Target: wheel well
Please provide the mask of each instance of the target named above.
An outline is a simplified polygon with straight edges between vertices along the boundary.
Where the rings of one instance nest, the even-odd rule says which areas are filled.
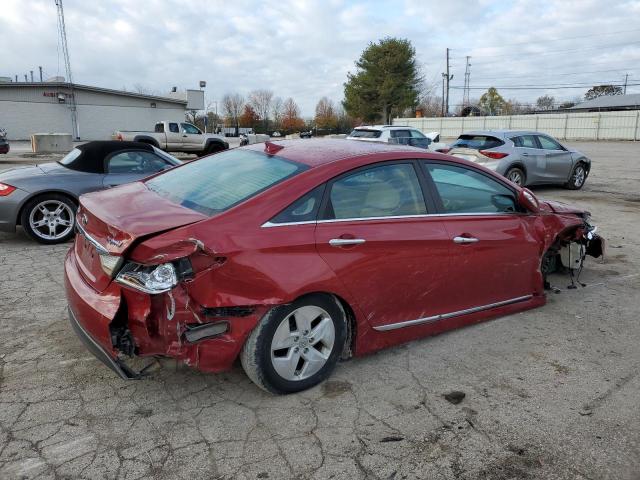
[[[147,138],[140,138],[142,139],[134,140],[139,143],[148,144],[157,147],[159,147],[159,144],[155,140]]]
[[[509,166],[506,171],[508,172],[510,169],[514,168],[518,168],[524,172],[526,176],[527,173],[526,169],[523,164],[518,162],[514,162],[513,164],[509,165]]]
[[[66,192],[58,191],[48,191],[44,192],[39,192],[29,197],[24,201],[17,214],[16,225],[22,225],[21,220],[22,214],[27,204],[36,198],[52,194],[59,195],[67,198],[73,202],[76,207],[77,207],[79,203],[77,198],[70,194]]]
[[[309,292],[295,299],[297,300],[303,298],[309,295],[317,294],[332,297],[339,305],[345,314],[347,322],[347,337],[341,357],[344,360],[351,358],[353,355],[357,335],[357,324],[354,310],[352,308],[347,301],[338,295],[330,292],[316,291],[318,292]]]

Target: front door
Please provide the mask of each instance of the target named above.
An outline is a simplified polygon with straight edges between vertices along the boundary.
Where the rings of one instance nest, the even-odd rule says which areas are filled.
[[[203,149],[204,145],[203,138],[202,134],[197,127],[188,123],[181,123],[181,128],[183,139],[183,149],[186,151],[199,151]]]
[[[567,181],[572,168],[572,157],[570,152],[565,149],[560,144],[550,137],[543,135],[537,135],[541,148],[540,152],[546,157],[546,166],[545,177],[547,181],[563,183]]]
[[[324,205],[316,229],[316,244],[318,252],[350,292],[362,313],[372,326],[382,328],[393,324],[437,315],[445,311],[449,293],[447,286],[450,244],[443,224],[438,216],[427,216],[427,209],[414,162],[399,162],[369,166],[346,174],[329,183]]]
[[[453,312],[490,306],[497,303],[523,301],[539,289],[537,272],[540,260],[539,243],[529,230],[530,226],[526,214],[518,211],[515,192],[509,187],[486,174],[472,168],[434,162],[423,162],[432,181],[432,187],[437,193],[443,221],[452,250],[449,271],[453,289],[457,292],[455,304],[450,307]]]

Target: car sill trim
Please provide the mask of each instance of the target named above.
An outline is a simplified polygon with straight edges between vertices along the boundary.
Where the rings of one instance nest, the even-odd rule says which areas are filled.
[[[493,303],[486,305],[474,307],[458,311],[422,318],[396,323],[372,327],[378,331],[388,331],[407,327],[432,323],[442,320],[491,309],[525,301],[533,298],[533,295],[527,295],[511,299]]]

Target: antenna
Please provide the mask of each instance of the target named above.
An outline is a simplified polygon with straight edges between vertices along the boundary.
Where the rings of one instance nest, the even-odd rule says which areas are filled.
[[[63,0],[55,0],[55,4],[57,8],[58,31],[62,47],[65,65],[67,80],[70,93],[69,96],[69,109],[70,107],[73,134],[76,140],[80,139],[77,115],[77,110],[70,61],[66,32],[63,7]]]

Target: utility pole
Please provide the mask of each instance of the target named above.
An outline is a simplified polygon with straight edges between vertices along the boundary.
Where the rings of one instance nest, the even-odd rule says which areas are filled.
[[[441,116],[444,117],[445,115],[445,78],[447,78],[447,74],[443,72],[442,75],[442,95],[441,100],[442,98],[441,105]]]
[[[447,48],[446,51],[446,86],[445,107],[445,111],[444,116],[448,116],[449,110],[449,82],[450,78],[449,73],[449,48]]]
[[[30,80],[33,84],[34,81],[33,70],[30,70]]]
[[[463,107],[469,106],[470,98],[470,68],[471,64],[469,62],[471,56],[466,56],[465,78],[464,79],[463,103]]]
[[[626,95],[627,84],[628,78],[629,75],[627,74],[626,73],[625,78],[624,85],[623,94]]]
[[[37,67],[39,68],[39,74],[40,82],[43,82],[43,71],[42,66]]]
[[[69,87],[69,106],[71,113],[73,135],[76,140],[80,140],[79,128],[77,114],[77,109],[70,60],[66,32],[63,7],[63,0],[54,0],[57,8],[58,29],[62,46],[68,85]]]

